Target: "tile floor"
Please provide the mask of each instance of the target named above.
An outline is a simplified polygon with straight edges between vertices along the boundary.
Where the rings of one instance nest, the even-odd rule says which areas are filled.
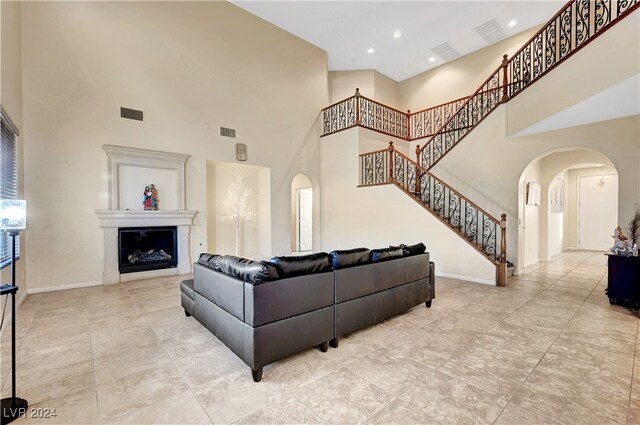
[[[179,305],[178,278],[167,278],[28,296],[18,313],[18,395],[28,399],[32,408],[56,409],[57,417],[48,419],[24,418],[14,423],[55,423],[270,424],[274,423],[353,424],[415,423],[420,424],[640,424],[640,360],[639,317],[634,311],[609,304],[603,292],[606,285],[606,259],[600,252],[566,252],[548,263],[532,267],[504,288],[437,278],[437,296],[431,309],[419,306],[407,313],[342,339],[338,348],[325,353],[313,349],[266,367],[262,383],[253,383],[249,368],[192,318],[185,318]],[[9,394],[9,332],[2,333],[2,394]]]

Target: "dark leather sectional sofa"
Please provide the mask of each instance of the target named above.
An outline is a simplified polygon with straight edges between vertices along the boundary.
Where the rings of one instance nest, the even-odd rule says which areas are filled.
[[[263,366],[309,348],[319,346],[324,353],[330,345],[337,348],[340,337],[401,313],[424,302],[428,308],[435,296],[434,266],[422,244],[373,250],[362,248],[292,257],[275,257],[268,261],[253,261],[237,257],[202,254],[194,266],[193,279],[181,282],[182,305],[187,316],[193,316],[227,346],[251,368],[254,381],[261,381]]]

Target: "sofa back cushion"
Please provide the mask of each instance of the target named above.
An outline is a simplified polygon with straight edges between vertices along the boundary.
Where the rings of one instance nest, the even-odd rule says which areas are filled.
[[[409,245],[401,244],[400,246],[403,250],[405,256],[410,256],[417,255],[425,253],[426,249],[425,245],[422,243],[417,243],[419,244]]]
[[[275,267],[280,277],[285,278],[328,271],[331,269],[330,264],[330,259],[329,254],[323,252],[300,256],[282,256],[274,257],[269,260]]]
[[[220,269],[218,262],[221,257],[220,255],[205,253],[201,253],[198,259],[198,263],[211,268],[219,271]]]
[[[220,271],[241,280],[255,284],[276,280],[280,278],[279,274],[273,264],[265,261],[256,261],[234,256],[225,255],[219,258],[217,262]]]
[[[403,257],[404,253],[402,248],[398,247],[390,247],[388,248],[384,248],[371,250],[371,260],[374,262],[386,261],[389,260]]]
[[[370,250],[366,248],[354,248],[356,249],[342,250],[335,250],[330,253],[331,261],[331,267],[335,270],[358,265],[370,263]]]

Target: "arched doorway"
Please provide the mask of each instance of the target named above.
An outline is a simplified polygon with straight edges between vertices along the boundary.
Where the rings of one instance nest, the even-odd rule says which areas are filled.
[[[299,173],[293,179],[291,185],[291,222],[292,226],[291,233],[292,237],[291,244],[291,252],[304,252],[313,250],[313,213],[314,209],[312,184],[310,180],[306,175]]]
[[[554,256],[566,250],[606,250],[611,242],[610,237],[618,219],[618,174],[613,163],[601,153],[580,147],[556,149],[545,153],[531,161],[523,171],[520,178],[518,188],[518,266],[517,273],[522,273],[525,268],[534,266],[541,261],[548,261]]]

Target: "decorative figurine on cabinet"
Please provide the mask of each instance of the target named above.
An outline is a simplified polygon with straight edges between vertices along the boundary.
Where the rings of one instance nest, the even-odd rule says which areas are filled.
[[[157,191],[154,184],[150,184],[145,186],[143,197],[143,202],[144,210],[158,210],[158,200]]]
[[[628,238],[625,236],[621,227],[618,225],[614,231],[614,235],[612,237],[615,239],[614,246],[609,250],[618,254],[626,254],[628,246]]]

